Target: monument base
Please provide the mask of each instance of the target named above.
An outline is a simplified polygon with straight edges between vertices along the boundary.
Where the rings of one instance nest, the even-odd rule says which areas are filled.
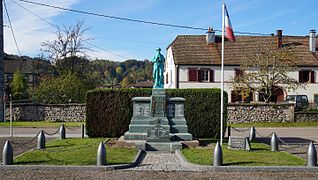
[[[134,146],[139,150],[141,149],[147,151],[158,151],[169,152],[173,152],[177,149],[181,149],[184,147],[194,147],[199,146],[199,141],[197,140],[182,141],[172,142],[149,142],[145,140],[125,140],[127,139],[123,137],[125,136],[121,136],[118,140],[116,144],[118,146],[125,147],[130,146]]]

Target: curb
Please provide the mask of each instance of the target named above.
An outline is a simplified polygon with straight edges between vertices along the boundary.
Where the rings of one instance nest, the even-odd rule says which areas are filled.
[[[117,170],[130,168],[135,167],[140,164],[145,156],[145,152],[143,150],[139,150],[136,155],[134,160],[129,164],[112,165],[98,166],[67,166],[47,165],[0,165],[0,171],[9,170],[56,170],[62,170],[60,169],[67,170],[79,170],[83,171],[102,170]]]
[[[175,152],[177,157],[179,158],[181,165],[187,168],[188,168],[199,171],[203,171],[222,172],[318,172],[318,166],[316,167],[296,166],[251,166],[247,167],[241,166],[208,166],[192,164],[193,163],[188,162],[182,154],[180,150],[176,150]]]

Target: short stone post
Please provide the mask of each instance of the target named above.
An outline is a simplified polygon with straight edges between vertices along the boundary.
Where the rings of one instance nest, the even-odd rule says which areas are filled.
[[[231,126],[229,126],[227,127],[228,139],[231,135]]]
[[[277,151],[279,151],[278,144],[278,138],[275,132],[274,131],[271,137],[271,144],[270,142],[271,146],[271,150],[272,152]]]
[[[37,144],[37,149],[44,149],[45,147],[46,142],[44,141],[46,141],[45,136],[43,131],[42,129],[39,133],[38,137],[37,141],[38,139]]]
[[[81,138],[84,138],[85,133],[85,129],[83,128],[85,128],[84,124],[81,124]]]
[[[103,142],[102,141],[99,145],[97,152],[97,166],[101,166],[106,165],[106,150],[105,146]]]
[[[313,143],[314,142],[311,142],[308,147],[307,154],[307,165],[308,167],[312,167],[317,166],[317,154],[316,149]]]
[[[9,140],[8,139],[5,143],[4,147],[3,148],[3,165],[12,165],[13,163],[13,149]]]
[[[222,166],[223,162],[223,157],[222,148],[219,142],[217,142],[215,146],[214,153],[214,157],[213,155],[214,159],[213,162],[213,166]]]
[[[65,133],[66,133],[64,124],[63,123],[60,127],[59,132],[60,139],[65,139]]]
[[[254,127],[252,127],[250,128],[249,137],[249,141],[251,142],[255,140],[256,138],[256,132]]]

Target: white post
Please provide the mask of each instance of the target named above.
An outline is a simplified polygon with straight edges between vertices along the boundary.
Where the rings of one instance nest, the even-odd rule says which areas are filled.
[[[13,137],[13,117],[12,102],[12,96],[10,93],[10,108],[9,106],[10,110],[10,137]]]
[[[224,18],[225,10],[225,5],[223,2],[222,7],[222,44],[221,61],[221,110],[220,119],[221,123],[220,136],[220,143],[222,146],[223,140],[223,120],[224,106],[223,108],[224,103],[223,101],[224,95],[223,90],[224,92],[224,42],[225,20],[225,16]]]

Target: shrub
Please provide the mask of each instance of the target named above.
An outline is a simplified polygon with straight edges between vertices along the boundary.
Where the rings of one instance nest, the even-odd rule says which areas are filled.
[[[144,97],[151,96],[151,89],[120,89],[116,90],[108,89],[98,89],[87,92],[86,113],[86,128],[88,136],[93,137],[118,137],[122,135],[128,130],[133,111],[132,97]],[[185,106],[185,117],[187,121],[189,132],[198,138],[203,137],[211,137],[215,138],[219,137],[220,127],[220,89],[166,89],[166,95],[170,97],[182,97],[186,99]],[[225,91],[224,96],[224,119],[227,119],[227,94]],[[223,126],[226,127],[226,120]]]

